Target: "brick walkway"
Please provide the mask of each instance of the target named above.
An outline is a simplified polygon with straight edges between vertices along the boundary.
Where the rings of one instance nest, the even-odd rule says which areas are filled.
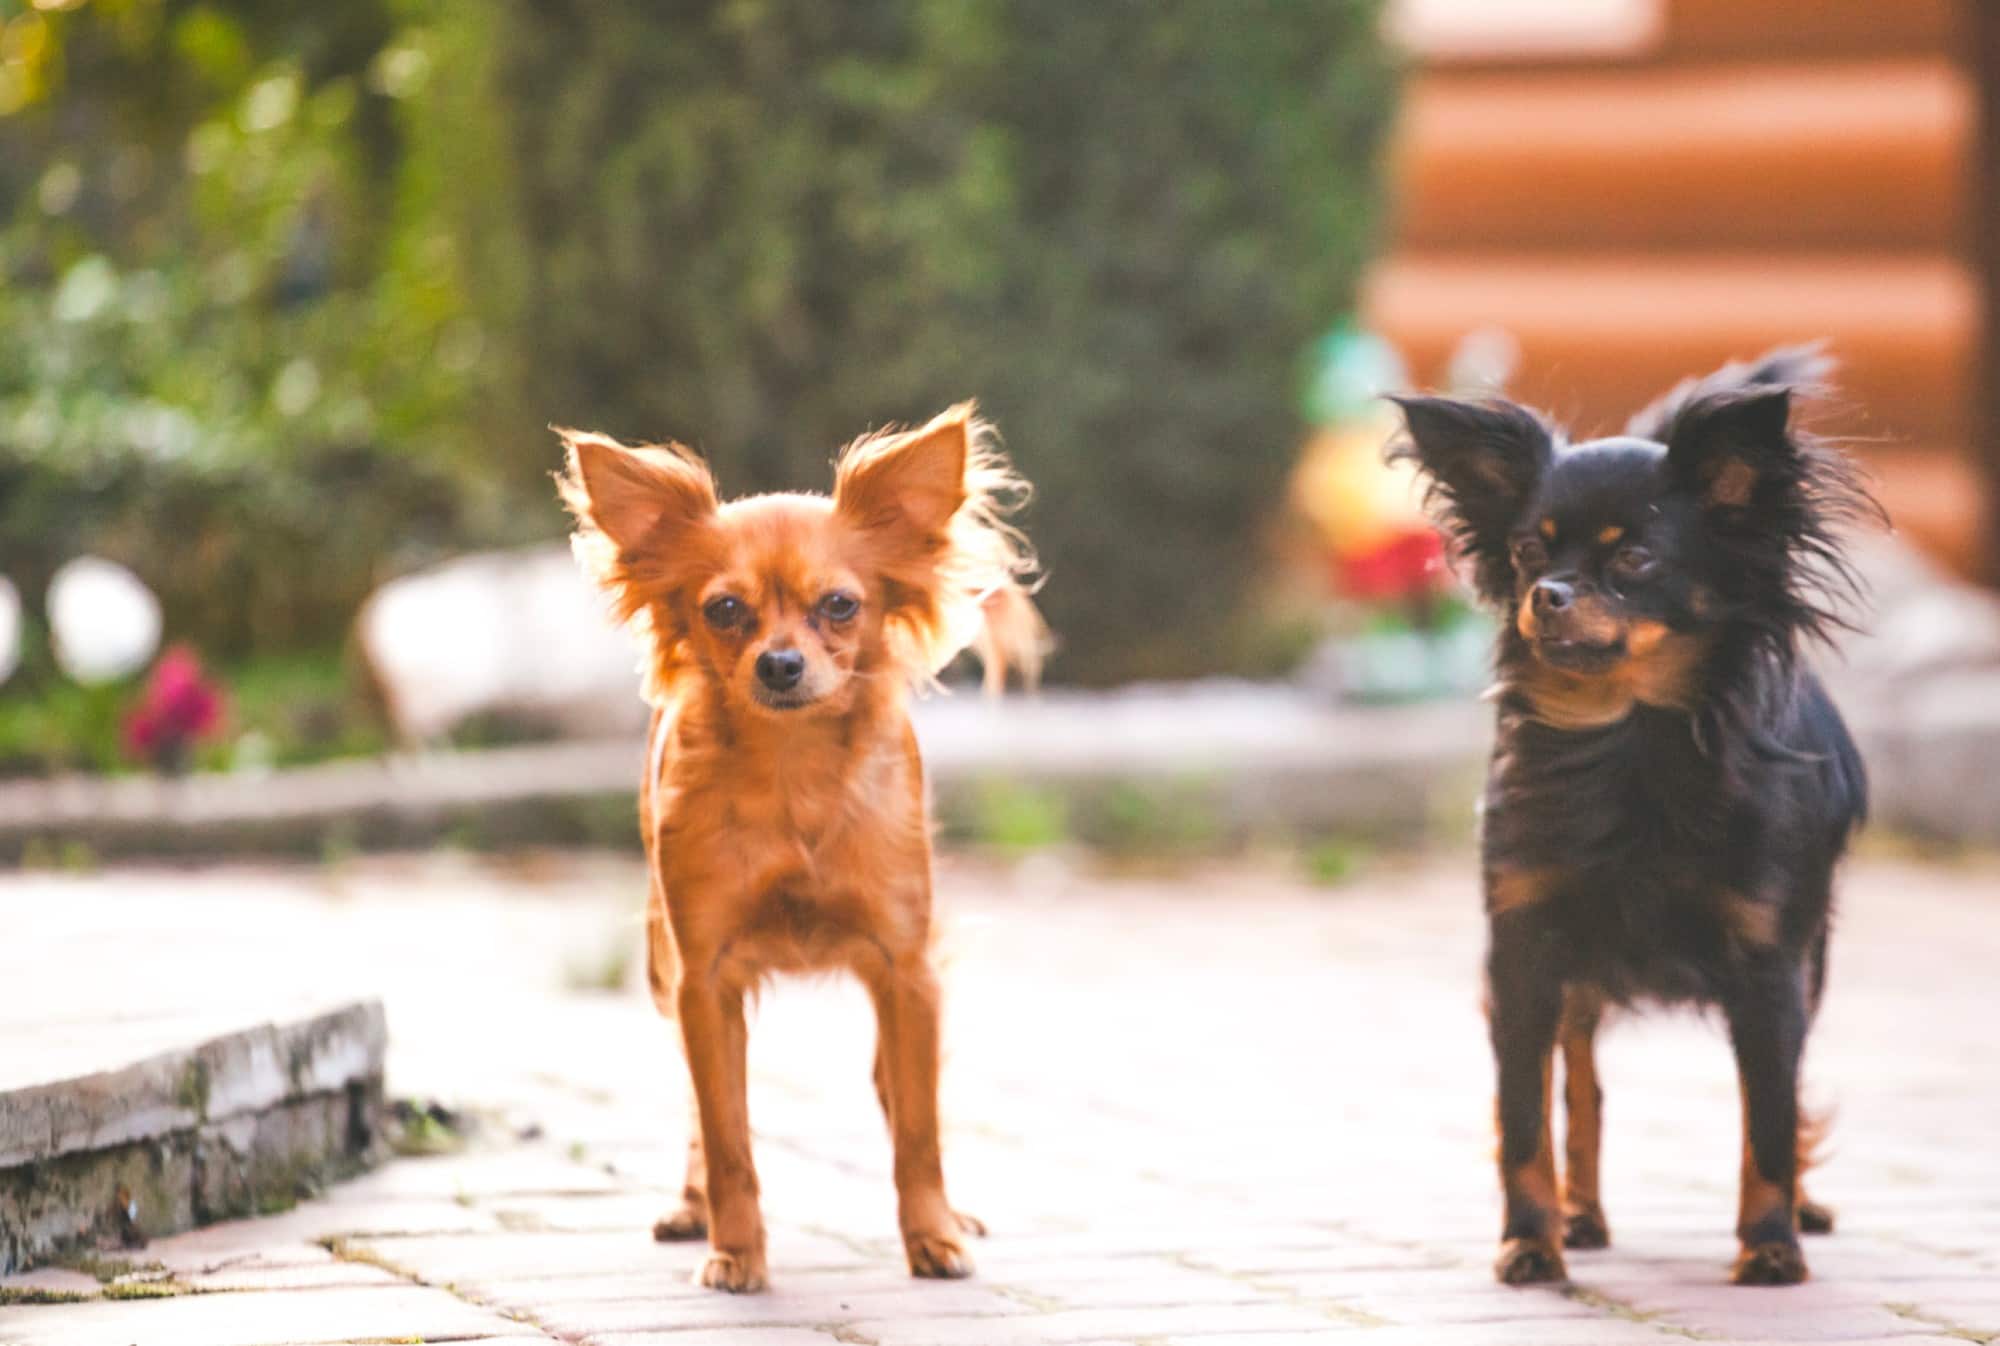
[[[917,1284],[902,1273],[886,1144],[867,1077],[873,1038],[860,994],[840,984],[786,986],[766,999],[752,1042],[752,1093],[775,1289],[739,1299],[689,1287],[699,1248],[652,1245],[645,1232],[678,1182],[684,1087],[671,1037],[636,997],[563,989],[632,930],[634,868],[596,860],[499,873],[462,862],[367,862],[333,871],[117,874],[89,880],[9,878],[0,898],[103,912],[107,961],[144,912],[186,931],[229,929],[228,959],[388,993],[393,1089],[481,1101],[540,1137],[390,1167],[284,1214],[160,1241],[132,1256],[163,1299],[113,1299],[80,1272],[39,1272],[10,1288],[95,1295],[86,1302],[0,1306],[0,1342],[15,1346],[230,1346],[385,1341],[585,1342],[616,1346],[1003,1346],[1026,1343],[1616,1346],[1692,1340],[1942,1343],[2000,1338],[2000,1057],[1991,1040],[2000,950],[2000,872],[1872,864],[1852,871],[1827,1010],[1808,1064],[1812,1095],[1840,1114],[1815,1194],[1840,1208],[1841,1232],[1808,1245],[1816,1279],[1784,1291],[1729,1288],[1738,1110],[1727,1052],[1713,1026],[1688,1016],[1629,1022],[1606,1041],[1606,1189],[1615,1247],[1572,1256],[1572,1290],[1504,1290],[1487,1272],[1498,1220],[1468,861],[1415,870],[1378,868],[1350,888],[1307,889],[1275,871],[1238,867],[1163,879],[1085,879],[1047,859],[1014,872],[947,866],[947,1169],[955,1201],[990,1225],[972,1281]]]

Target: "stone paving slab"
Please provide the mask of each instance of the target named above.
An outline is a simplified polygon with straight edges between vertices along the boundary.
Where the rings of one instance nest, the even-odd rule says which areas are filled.
[[[0,1311],[0,1338],[13,1346],[103,1346],[129,1339],[137,1346],[257,1346],[378,1341],[460,1341],[519,1335],[519,1325],[444,1292],[401,1284],[390,1287],[299,1289],[282,1292],[195,1294],[150,1300],[97,1302]]]
[[[606,933],[636,939],[637,868],[599,861],[500,870],[459,861],[357,863],[335,879],[274,870],[67,880],[66,902],[104,905],[107,921],[170,890],[189,921],[234,911],[239,889],[255,886],[270,924],[246,923],[244,939],[306,939],[329,971],[369,970],[399,1032],[389,1059],[391,1088],[486,1104],[501,1121],[464,1154],[397,1162],[285,1214],[155,1240],[122,1276],[0,1281],[0,1301],[39,1290],[97,1295],[90,1303],[0,1303],[0,1344],[193,1342],[214,1346],[408,1339],[655,1346],[1094,1346],[1284,1346],[1624,1346],[1628,1343],[1874,1342],[1913,1346],[2000,1340],[2000,1155],[1989,1139],[2000,1065],[1987,1040],[2000,947],[2000,869],[1864,862],[1848,878],[1829,1000],[1808,1061],[1808,1095],[1838,1109],[1830,1156],[1813,1183],[1841,1212],[1841,1232],[1808,1244],[1815,1279],[1784,1291],[1729,1287],[1738,1112],[1729,1054],[1714,1025],[1692,1015],[1620,1020],[1605,1041],[1606,1189],[1615,1247],[1572,1257],[1570,1290],[1510,1290],[1489,1279],[1498,1208],[1492,1165],[1490,1069],[1478,1004],[1479,927],[1467,860],[1409,868],[1384,861],[1345,888],[1307,888],[1280,869],[1250,863],[1159,877],[1091,875],[1042,859],[1011,869],[945,864],[946,1164],[955,1202],[989,1222],[971,1281],[916,1283],[902,1269],[887,1145],[868,1079],[873,1037],[865,998],[841,982],[778,986],[762,1003],[751,1044],[751,1095],[774,1284],[766,1296],[724,1297],[688,1284],[700,1247],[652,1243],[646,1227],[676,1190],[687,1095],[671,1035],[636,991],[589,993],[568,986],[567,959]],[[174,1299],[103,1299],[149,1279]]]

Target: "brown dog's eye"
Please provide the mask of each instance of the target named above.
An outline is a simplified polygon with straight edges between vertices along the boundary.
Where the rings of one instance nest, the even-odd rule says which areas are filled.
[[[1517,568],[1524,571],[1536,571],[1545,566],[1548,560],[1547,548],[1538,538],[1528,537],[1517,540],[1513,545],[1512,554],[1514,563]]]
[[[1619,549],[1612,557],[1610,567],[1613,573],[1621,578],[1634,579],[1643,577],[1652,570],[1654,563],[1653,555],[1641,546],[1626,546]]]
[[[860,606],[858,598],[844,591],[834,591],[826,595],[820,600],[819,609],[828,620],[838,623],[849,621],[857,615]]]
[[[732,596],[724,595],[712,599],[702,607],[704,619],[713,627],[719,630],[730,629],[740,624],[746,611],[742,601]]]

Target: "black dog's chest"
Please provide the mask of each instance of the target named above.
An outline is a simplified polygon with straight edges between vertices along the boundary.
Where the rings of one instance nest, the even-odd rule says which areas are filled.
[[[1566,979],[1598,986],[1616,999],[1712,1000],[1729,952],[1728,895],[1740,880],[1733,870],[1732,810],[1683,717],[1635,717],[1596,734],[1562,733],[1533,723],[1504,725],[1487,792],[1483,845],[1489,870],[1534,875],[1537,921]]]
[[[1696,871],[1679,881],[1673,874],[1622,868],[1614,871],[1580,871],[1551,892],[1545,925],[1566,980],[1599,988],[1616,1000],[1713,1001],[1720,992],[1720,975],[1730,961],[1730,930],[1726,915],[1726,888]]]

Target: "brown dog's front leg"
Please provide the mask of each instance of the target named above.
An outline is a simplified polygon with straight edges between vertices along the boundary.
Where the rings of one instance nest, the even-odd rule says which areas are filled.
[[[930,963],[920,955],[896,964],[869,984],[879,1023],[878,1074],[892,1138],[900,1222],[911,1272],[920,1277],[962,1277],[971,1274],[973,1264],[960,1239],[963,1226],[946,1199],[942,1173],[937,1102],[939,1063],[939,987]]]
[[[684,973],[677,1007],[698,1110],[701,1152],[706,1162],[708,1231],[712,1254],[695,1275],[696,1284],[736,1292],[761,1291],[767,1284],[765,1236],[758,1199],[758,1184],[751,1151],[747,1104],[747,1034],[741,990],[722,985],[716,978]]]
[[[895,1133],[886,1052],[879,1037],[872,1074],[876,1094],[893,1141]],[[961,1232],[984,1238],[988,1231],[980,1219],[963,1211],[954,1211],[954,1217]]]

